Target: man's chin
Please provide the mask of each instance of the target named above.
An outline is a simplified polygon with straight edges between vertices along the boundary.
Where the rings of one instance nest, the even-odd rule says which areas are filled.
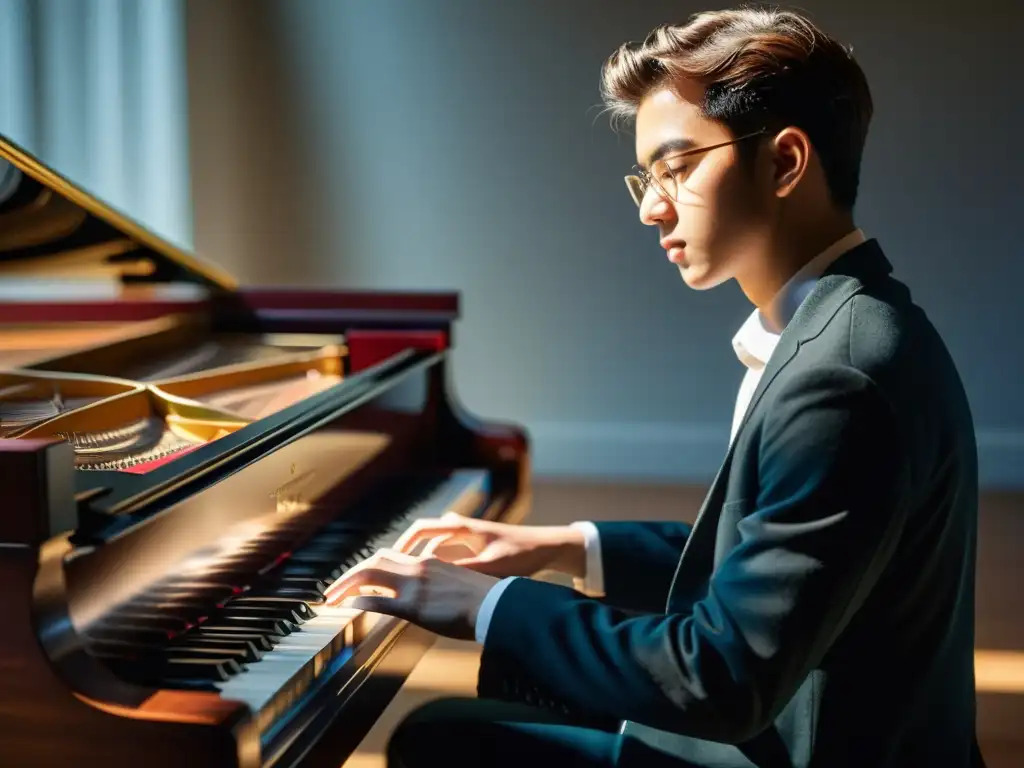
[[[723,281],[715,278],[714,274],[707,270],[701,269],[691,265],[687,266],[679,265],[678,269],[683,280],[690,289],[701,291],[708,290],[717,286]]]

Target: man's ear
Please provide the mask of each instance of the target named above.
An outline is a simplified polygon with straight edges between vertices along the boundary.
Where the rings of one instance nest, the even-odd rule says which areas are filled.
[[[812,146],[808,136],[804,131],[794,127],[787,127],[778,133],[771,143],[773,170],[773,180],[776,196],[782,198],[789,196],[807,172],[810,161]]]

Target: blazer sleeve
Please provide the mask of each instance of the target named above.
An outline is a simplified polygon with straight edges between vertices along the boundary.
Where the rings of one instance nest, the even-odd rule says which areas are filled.
[[[754,510],[738,523],[740,543],[724,556],[711,578],[707,595],[680,613],[635,616],[563,586],[521,578],[511,584],[497,605],[483,653],[482,665],[509,663],[568,707],[698,738],[736,744],[749,740],[769,726],[866,598],[891,557],[902,528],[909,490],[903,435],[891,406],[872,380],[851,367],[822,367],[798,374],[782,385],[764,422],[759,447],[760,486]]]
[[[678,522],[607,522],[594,524],[598,533],[605,601],[620,607],[638,611],[658,612],[664,610],[673,577],[691,528],[689,524]]]

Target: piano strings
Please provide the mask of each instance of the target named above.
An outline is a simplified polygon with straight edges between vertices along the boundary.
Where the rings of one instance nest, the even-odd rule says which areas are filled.
[[[240,364],[268,362],[295,352],[295,350],[248,340],[213,340],[204,342],[187,351],[176,351],[146,362],[129,365],[120,375],[135,381],[150,382],[171,379]]]
[[[165,458],[194,444],[170,430],[161,418],[146,418],[118,428],[88,433],[70,433],[60,432],[56,435],[71,444],[75,451],[76,468],[88,470],[123,470],[148,462]]]
[[[220,430],[209,436],[194,434],[179,424],[169,424],[161,417],[149,417],[112,429],[87,432],[58,432],[57,436],[71,444],[75,451],[76,468],[84,470],[103,470],[126,471],[147,469],[151,465],[227,434],[228,430]]]
[[[326,374],[312,368],[301,375],[265,383],[222,390],[197,398],[206,404],[245,419],[256,420],[263,418],[325,390],[341,381],[341,376]]]
[[[33,384],[26,383],[11,386],[0,389],[0,438],[11,436],[63,413],[68,408],[57,386],[49,398],[29,397],[37,387]]]
[[[145,417],[118,417],[118,408],[109,408],[88,420],[90,426],[83,428],[55,422],[52,435],[71,444],[75,452],[75,464],[77,469],[144,472],[186,451],[220,437],[242,424],[259,420],[334,386],[342,380],[341,374],[310,367],[269,381],[256,381],[241,385],[227,377],[223,384],[212,378],[215,388],[207,393],[177,399],[214,409],[221,417],[165,418],[161,411]],[[37,380],[0,388],[0,437],[19,436],[49,421],[94,402],[98,398],[66,397],[56,383]],[[213,365],[219,366],[242,358],[282,356],[281,348],[264,346],[241,340],[236,343],[209,342],[177,361],[176,371]],[[154,393],[161,398],[158,383]]]

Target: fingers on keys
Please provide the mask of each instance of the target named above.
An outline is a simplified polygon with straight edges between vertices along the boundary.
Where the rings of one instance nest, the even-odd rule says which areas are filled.
[[[399,537],[394,546],[395,551],[403,553],[412,554],[422,542],[427,542],[427,548],[420,554],[428,554],[433,551],[445,540],[464,537],[473,533],[473,523],[471,518],[467,518],[454,512],[448,512],[439,518],[418,520],[412,525]],[[443,540],[436,543],[437,538]]]
[[[398,595],[405,581],[418,576],[420,559],[404,553],[386,549],[381,550],[349,570],[325,591],[325,602],[329,605],[335,606],[348,598],[361,596],[364,589],[382,589]]]

